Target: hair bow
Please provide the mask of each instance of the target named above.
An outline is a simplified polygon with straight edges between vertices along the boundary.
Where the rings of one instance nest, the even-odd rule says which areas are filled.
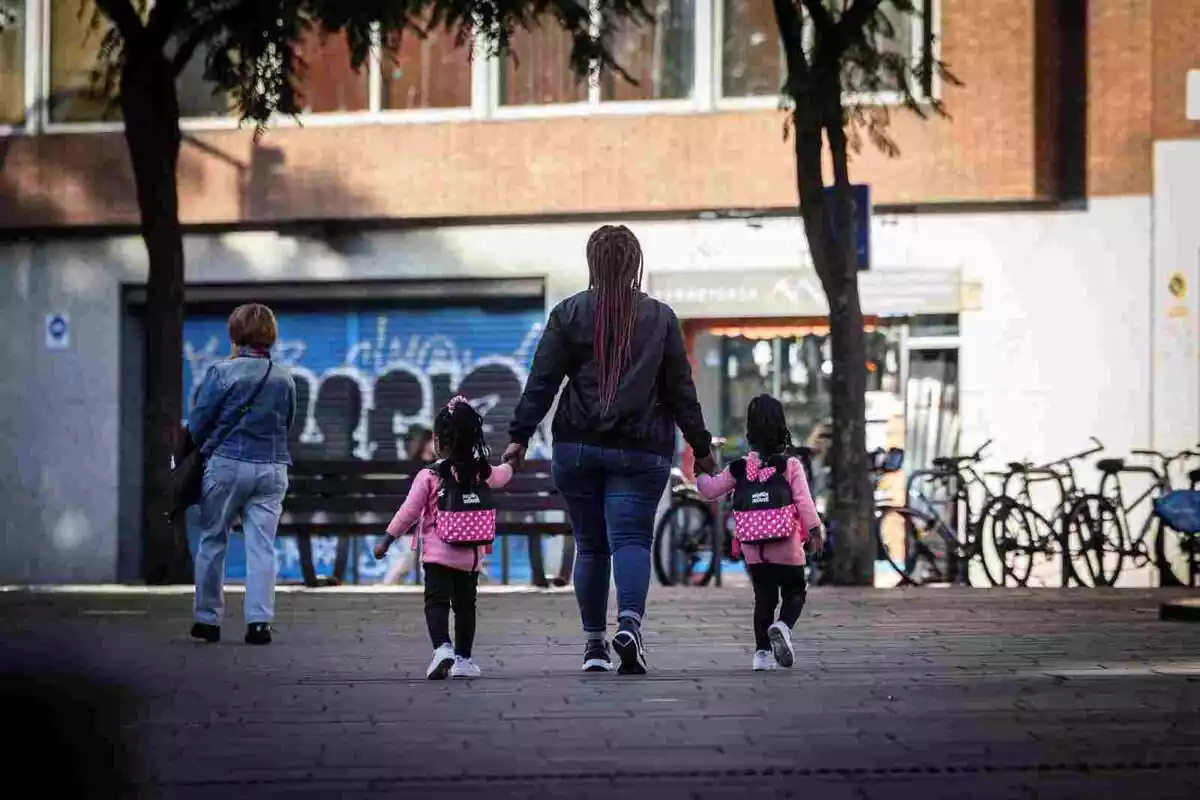
[[[752,451],[746,458],[746,477],[749,482],[765,482],[776,473],[776,468],[763,465],[758,454]]]

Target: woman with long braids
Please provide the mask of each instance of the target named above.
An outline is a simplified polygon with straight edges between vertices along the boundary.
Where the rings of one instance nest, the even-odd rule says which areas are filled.
[[[667,485],[677,425],[697,456],[698,470],[712,472],[711,437],[706,430],[679,324],[672,309],[642,292],[643,254],[636,236],[625,226],[604,225],[592,234],[586,248],[590,288],[560,303],[551,312],[510,429],[511,442],[502,460],[520,467],[530,439],[566,381],[553,424],[553,473],[556,486],[567,502],[577,548],[574,583],[585,639],[584,670],[607,671],[613,667],[606,635],[610,574],[616,577],[619,627],[612,640],[622,674],[645,674],[647,665],[641,632],[650,577],[650,556],[656,507]]]

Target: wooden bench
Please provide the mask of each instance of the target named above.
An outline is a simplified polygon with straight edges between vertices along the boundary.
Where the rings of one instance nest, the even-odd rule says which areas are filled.
[[[380,537],[405,498],[417,473],[426,466],[414,461],[311,460],[298,462],[290,469],[290,485],[284,503],[279,536],[296,536],[304,581],[309,587],[344,582],[351,555],[351,536]],[[541,535],[568,535],[564,548],[564,569],[555,582],[565,583],[573,557],[573,539],[563,503],[553,488],[549,461],[528,461],[505,489],[494,492],[497,506],[497,550],[500,554],[502,583],[509,584],[509,540],[516,535],[530,536],[530,561],[534,585],[547,586],[541,550]],[[313,537],[338,537],[339,541],[332,579],[318,579],[313,554]]]

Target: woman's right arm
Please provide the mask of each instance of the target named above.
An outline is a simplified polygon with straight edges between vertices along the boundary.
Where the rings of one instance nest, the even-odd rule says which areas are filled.
[[[205,375],[188,420],[187,428],[197,449],[202,449],[206,441],[213,431],[221,410],[226,391],[215,363]]]
[[[690,362],[678,320],[674,313],[668,309],[670,315],[666,340],[664,344],[663,373],[664,380],[660,388],[660,396],[671,411],[675,422],[698,460],[706,459],[711,453],[711,435],[706,428],[702,410],[694,383]]]

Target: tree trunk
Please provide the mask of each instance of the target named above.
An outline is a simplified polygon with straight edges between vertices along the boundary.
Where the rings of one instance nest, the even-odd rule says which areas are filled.
[[[191,581],[189,552],[183,519],[168,521],[171,494],[170,461],[182,417],[182,338],[184,267],[182,229],[179,221],[176,169],[181,143],[178,103],[173,70],[161,50],[127,42],[120,87],[125,133],[134,172],[142,232],[149,259],[144,331],[146,347],[144,399],[142,529],[142,576],[150,584],[186,583]]]
[[[830,454],[833,497],[827,518],[834,535],[833,582],[839,585],[873,585],[875,548],[871,531],[873,499],[868,478],[865,433],[866,347],[855,262],[845,136],[841,123],[840,84],[833,84],[819,94],[831,95],[836,103],[838,124],[832,125],[816,104],[798,104],[793,115],[798,194],[812,259],[828,300],[832,359],[831,394],[833,438]],[[828,208],[822,174],[823,134],[829,138],[835,169],[835,209]],[[836,235],[829,219],[837,220]]]

